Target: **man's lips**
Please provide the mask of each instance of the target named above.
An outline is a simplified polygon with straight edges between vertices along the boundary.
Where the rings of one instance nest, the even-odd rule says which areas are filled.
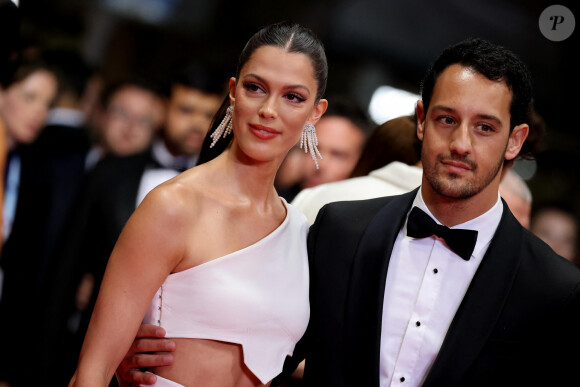
[[[441,160],[441,163],[445,166],[451,171],[458,173],[463,173],[470,170],[474,169],[474,167],[471,163],[462,161],[454,160]]]

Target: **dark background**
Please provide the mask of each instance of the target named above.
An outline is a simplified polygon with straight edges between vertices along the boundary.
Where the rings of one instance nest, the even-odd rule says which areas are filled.
[[[259,27],[274,21],[291,20],[304,24],[314,30],[325,44],[330,66],[328,93],[350,93],[366,106],[376,87],[387,84],[418,94],[420,79],[429,64],[443,48],[467,37],[483,37],[510,48],[529,65],[535,79],[535,97],[537,110],[546,121],[548,133],[544,142],[544,151],[539,154],[535,163],[518,163],[515,168],[527,178],[536,204],[556,200],[567,202],[580,215],[580,181],[577,169],[580,146],[578,130],[578,76],[577,71],[578,27],[566,41],[554,42],[547,39],[539,31],[538,22],[541,13],[548,5],[559,4],[567,6],[576,17],[580,16],[579,7],[570,1],[555,2],[515,0],[506,1],[420,0],[395,1],[391,0],[293,1],[267,0],[21,0],[19,5],[22,17],[22,36],[26,42],[44,47],[77,47],[91,64],[98,67],[106,77],[112,80],[136,72],[162,81],[176,64],[193,59],[205,60],[223,70],[225,79],[233,75],[238,54],[247,40]]]

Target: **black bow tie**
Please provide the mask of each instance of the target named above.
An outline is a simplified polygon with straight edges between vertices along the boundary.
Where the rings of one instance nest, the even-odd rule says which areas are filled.
[[[417,207],[413,207],[408,217],[407,230],[407,235],[414,238],[423,238],[435,235],[445,240],[450,249],[466,261],[469,260],[476,244],[478,232],[474,230],[460,229],[451,229],[443,225],[438,224],[428,215],[423,211]]]

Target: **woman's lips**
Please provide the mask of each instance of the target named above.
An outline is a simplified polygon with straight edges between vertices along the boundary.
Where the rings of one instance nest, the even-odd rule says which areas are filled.
[[[263,139],[270,139],[278,135],[279,133],[278,131],[272,128],[263,126],[261,125],[256,125],[250,124],[252,125],[249,125],[251,132],[257,137]]]

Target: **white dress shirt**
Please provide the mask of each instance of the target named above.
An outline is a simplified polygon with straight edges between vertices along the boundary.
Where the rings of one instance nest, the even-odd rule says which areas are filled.
[[[147,194],[158,185],[176,176],[180,170],[184,170],[195,166],[197,159],[197,155],[193,156],[173,156],[166,147],[162,139],[157,138],[154,142],[152,148],[152,153],[153,157],[161,167],[157,168],[146,168],[141,180],[137,197],[136,206],[138,206]]]
[[[419,386],[429,371],[440,349],[448,329],[458,308],[499,224],[503,211],[503,207],[498,192],[498,201],[490,210],[476,218],[450,228],[478,230],[477,242],[471,257],[468,261],[462,259],[447,247],[443,240],[435,236],[419,239],[407,237],[407,221],[403,226],[396,239],[390,259],[385,290],[382,321],[380,360],[380,386]],[[423,210],[439,224],[441,224],[429,211],[419,190],[413,204]]]

